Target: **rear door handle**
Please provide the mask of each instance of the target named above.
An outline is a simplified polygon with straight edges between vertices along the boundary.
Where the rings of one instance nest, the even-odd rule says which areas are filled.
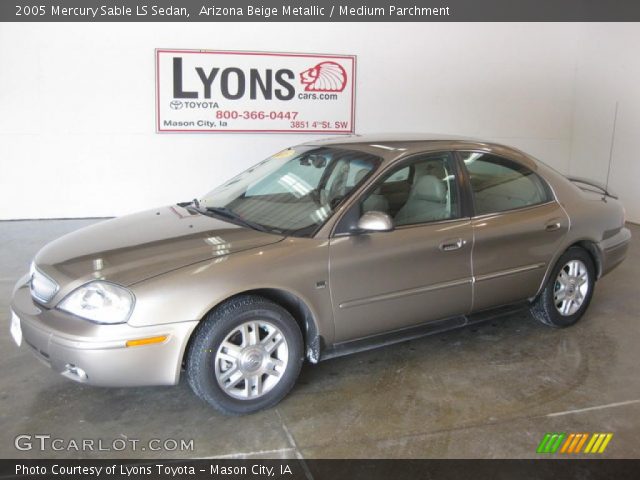
[[[560,221],[554,221],[547,223],[545,226],[545,231],[550,232],[556,231],[560,229],[561,228],[561,224]]]
[[[451,251],[460,249],[466,242],[462,239],[460,238],[456,238],[458,239],[447,240],[440,244],[439,248],[443,251]]]

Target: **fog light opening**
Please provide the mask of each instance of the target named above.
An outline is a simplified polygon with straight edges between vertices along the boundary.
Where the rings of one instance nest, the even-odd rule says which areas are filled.
[[[127,347],[131,347],[147,345],[153,344],[164,343],[168,339],[168,335],[161,335],[163,336],[158,336],[139,339],[129,340],[125,343]]]
[[[73,364],[65,364],[65,369],[67,373],[80,379],[81,380],[87,380],[88,376],[86,372],[81,368]]]

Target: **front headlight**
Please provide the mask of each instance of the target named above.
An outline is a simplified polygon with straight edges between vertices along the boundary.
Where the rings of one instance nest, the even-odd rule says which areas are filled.
[[[102,281],[93,281],[78,288],[65,297],[60,303],[57,308],[91,321],[107,324],[115,324],[127,322],[134,304],[134,296],[129,290],[115,284]]]

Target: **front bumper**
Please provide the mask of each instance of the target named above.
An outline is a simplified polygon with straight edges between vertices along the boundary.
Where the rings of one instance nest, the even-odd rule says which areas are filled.
[[[11,309],[19,318],[22,332],[22,348],[28,348],[42,361],[55,371],[73,380],[94,385],[115,387],[153,385],[172,385],[178,382],[184,353],[188,340],[199,321],[191,321],[144,327],[133,327],[127,324],[111,325],[99,325],[53,309],[46,309],[33,301],[24,276],[14,291]],[[126,346],[127,341],[164,335],[169,337],[162,343],[131,347]]]

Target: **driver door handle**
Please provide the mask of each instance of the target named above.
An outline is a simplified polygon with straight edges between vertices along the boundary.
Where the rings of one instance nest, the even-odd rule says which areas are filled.
[[[460,249],[460,248],[467,242],[460,238],[456,238],[458,239],[451,239],[447,240],[440,244],[439,248],[443,251],[451,251]]]

